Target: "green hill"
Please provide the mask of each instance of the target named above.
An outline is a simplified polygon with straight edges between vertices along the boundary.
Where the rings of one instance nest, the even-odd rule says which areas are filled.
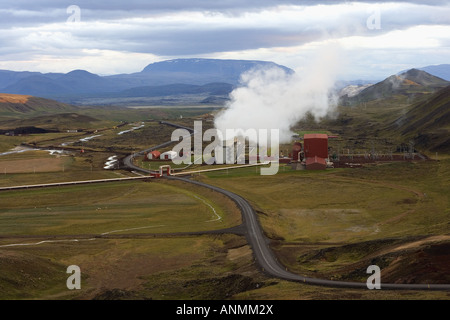
[[[353,97],[343,97],[343,105],[353,105],[376,100],[393,98],[394,99],[402,98],[406,100],[411,100],[436,91],[450,85],[450,82],[432,75],[424,71],[415,69],[412,69],[399,75],[393,75],[382,81],[361,91],[359,94]]]
[[[88,128],[96,125],[100,120],[86,115],[78,114],[81,109],[75,106],[47,99],[26,95],[4,94],[0,94],[0,129],[7,130],[22,128],[29,133],[33,133],[35,129],[56,131],[69,129]]]
[[[423,100],[413,105],[410,110],[391,124],[390,129],[399,133],[403,138],[413,140],[418,147],[431,151],[439,151],[450,152],[450,85]]]
[[[74,106],[68,104],[62,103],[52,100],[31,96],[27,95],[23,95],[9,94],[0,93],[0,116],[6,116],[11,117],[27,115],[38,114],[52,114],[62,112],[66,112],[75,111],[79,109]]]

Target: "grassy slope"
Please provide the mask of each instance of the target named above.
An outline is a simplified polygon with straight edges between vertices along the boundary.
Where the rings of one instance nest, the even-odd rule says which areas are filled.
[[[414,139],[417,143],[419,147],[433,151],[450,152],[450,86],[441,90],[429,97],[425,100],[413,105],[407,113],[395,121],[391,128],[395,131],[399,132],[405,139]]]
[[[34,115],[51,114],[56,113],[69,112],[78,110],[77,107],[55,101],[53,100],[30,96],[16,95],[4,94],[0,94],[0,116],[16,117],[22,115],[28,115],[26,116]]]
[[[0,128],[7,129],[12,129],[22,127],[30,127],[32,126],[49,130],[55,130],[62,131],[70,129],[85,129],[90,128],[101,127],[102,123],[97,119],[88,116],[80,115],[76,113],[61,113],[57,114],[47,115],[23,119],[17,119],[5,121],[0,121]]]
[[[224,299],[233,294],[249,289],[255,289],[259,277],[254,268],[248,266],[251,262],[251,254],[232,260],[228,258],[228,251],[243,245],[246,241],[236,236],[208,236],[153,239],[122,239],[53,243],[45,243],[40,246],[0,249],[2,272],[0,276],[1,299],[183,299],[201,298],[210,299],[214,297]],[[65,273],[67,267],[74,264],[80,266],[82,278],[80,290],[69,291],[66,287],[66,280],[69,275]],[[238,274],[226,282],[222,279],[234,274],[233,270],[240,268],[244,265],[243,271],[248,275]]]
[[[414,140],[414,146],[421,152],[428,152],[433,151],[448,152],[448,123],[449,119],[448,112],[448,96],[445,90],[434,94],[426,94],[420,98],[411,100],[401,95],[392,96],[386,99],[375,100],[353,106],[340,106],[336,108],[337,116],[326,118],[319,122],[301,121],[296,126],[297,130],[326,130],[341,136],[340,148],[362,152],[374,150],[380,152],[396,151],[409,146],[410,141]]]

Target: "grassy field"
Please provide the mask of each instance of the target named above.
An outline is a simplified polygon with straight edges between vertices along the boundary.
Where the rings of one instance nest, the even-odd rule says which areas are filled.
[[[133,108],[113,107],[109,107],[82,108],[79,112],[80,114],[111,121],[120,122],[124,121],[127,122],[164,120],[178,120],[181,118],[192,118],[203,115],[208,113],[212,113],[221,108],[221,106],[204,106],[195,108],[189,107],[158,107],[158,106],[146,108]]]
[[[104,170],[105,161],[114,154],[98,152],[81,154],[77,152],[70,152],[64,155],[51,155],[47,152],[43,151],[29,151],[21,153],[8,155],[0,157],[0,186],[12,186],[60,182],[101,179],[114,178],[129,176],[130,173],[123,171]],[[29,167],[27,172],[18,166],[14,167],[14,173],[7,168],[5,173],[5,167],[1,164],[9,164],[24,160],[41,165],[46,166],[46,162],[58,161],[59,166],[55,166],[50,170],[35,170],[38,166]]]
[[[231,273],[240,255],[233,253],[231,260],[224,265],[215,262],[218,255],[222,256],[235,246],[246,246],[243,240],[231,241],[226,238],[235,236],[168,236],[163,233],[206,231],[231,227],[241,224],[240,214],[232,201],[218,194],[201,188],[186,186],[182,183],[167,181],[153,182],[130,182],[10,192],[0,192],[0,223],[2,234],[0,241],[0,299],[119,299],[164,298],[164,292],[156,292],[153,287],[163,273],[180,272],[191,273],[191,279],[196,279],[198,270],[220,280],[224,271]],[[83,290],[76,292],[69,291],[66,286],[66,267],[73,264],[80,266],[83,276]],[[179,294],[179,287],[170,287],[173,294]],[[230,241],[237,243],[229,246]],[[247,256],[252,254],[247,249]]]
[[[0,157],[0,171],[5,175],[15,173],[27,173],[50,172],[61,172],[65,170],[65,167],[71,165],[72,159],[66,155],[52,155],[45,151],[28,151],[23,153],[12,154]]]
[[[438,162],[397,163],[369,166],[358,169],[333,169],[325,171],[286,171],[282,168],[276,176],[260,176],[251,169],[240,169],[228,175],[217,173],[202,174],[198,179],[238,193],[250,201],[257,211],[266,234],[272,241],[272,247],[284,265],[295,272],[323,278],[362,281],[367,278],[365,268],[375,262],[384,268],[382,275],[385,281],[398,282],[449,283],[450,277],[447,266],[448,256],[450,213],[448,208],[450,189],[449,177],[450,161],[446,160]]]
[[[432,232],[442,233],[447,231],[446,225],[437,223],[446,219],[448,213],[450,161],[446,160],[439,162],[409,162],[369,166],[359,169],[331,169],[324,171],[292,171],[289,166],[281,167],[277,175],[269,176],[262,176],[253,168],[236,169],[226,174],[222,172],[201,174],[201,179],[206,182],[222,186],[245,196],[262,213],[261,220],[270,219],[267,223],[267,229],[276,237],[290,241],[299,240],[312,242],[325,240],[333,242],[376,238],[389,236],[426,234]],[[301,217],[299,225],[292,225],[294,216]],[[412,214],[402,215],[410,210]],[[280,221],[273,223],[277,216]],[[289,221],[284,224],[283,219]]]
[[[186,190],[167,182],[121,182],[115,183],[93,185],[4,192],[0,193],[0,201],[2,205],[0,211],[0,222],[3,236],[36,235],[96,235],[105,234],[190,232],[219,229],[235,226],[240,222],[239,213],[230,201],[220,196],[199,188],[190,188]]]

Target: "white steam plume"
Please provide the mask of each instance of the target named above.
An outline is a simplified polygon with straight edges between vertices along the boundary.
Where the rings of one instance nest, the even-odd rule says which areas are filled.
[[[330,96],[335,83],[338,71],[342,66],[342,61],[336,47],[332,46],[318,53],[317,58],[302,70],[291,75],[279,68],[261,69],[254,69],[242,75],[241,79],[243,86],[236,89],[230,94],[231,100],[224,111],[216,117],[215,127],[223,133],[228,129],[256,129],[280,129],[280,143],[290,142],[292,136],[291,127],[304,117],[307,112],[311,112],[316,118],[323,117],[333,109],[334,104]]]

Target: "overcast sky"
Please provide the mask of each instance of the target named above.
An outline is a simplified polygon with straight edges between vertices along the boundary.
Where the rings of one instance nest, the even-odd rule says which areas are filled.
[[[48,0],[2,0],[0,7],[0,69],[21,71],[66,72],[76,69],[82,69],[102,75],[139,72],[150,63],[169,59],[197,57],[206,58],[262,60],[274,61],[300,72],[317,53],[324,50],[336,50],[342,60],[343,70],[340,77],[344,79],[381,79],[405,69],[445,63],[450,63],[450,1],[343,1],[243,0],[202,1],[198,0],[130,0],[126,1]]]

